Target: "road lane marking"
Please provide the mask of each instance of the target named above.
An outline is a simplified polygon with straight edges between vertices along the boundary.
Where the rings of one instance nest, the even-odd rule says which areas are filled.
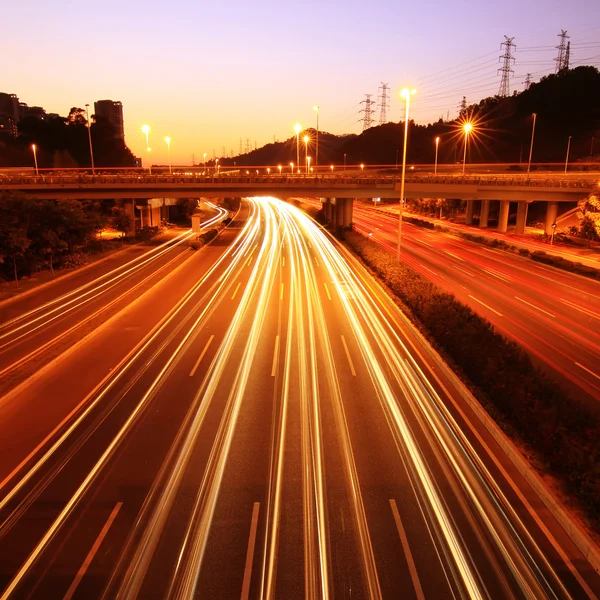
[[[314,257],[314,261],[317,267],[319,267],[320,266],[316,257]]]
[[[272,369],[271,376],[274,377],[275,375],[277,366],[279,349],[279,335],[276,336],[273,358]]]
[[[249,266],[250,265],[253,258],[252,255],[247,259],[246,264],[245,266]]]
[[[285,267],[285,256],[282,256],[282,267]]]
[[[455,254],[447,250],[445,252],[456,259],[462,262],[465,262],[464,259],[463,259]]]
[[[235,300],[234,299],[241,284],[241,282],[238,282],[238,283],[231,298],[231,300]]]
[[[251,577],[253,559],[257,533],[257,527],[260,504],[259,502],[254,502],[251,520],[251,525],[247,550],[241,596],[241,600],[248,600],[249,596]]]
[[[353,376],[356,376],[356,373],[354,367],[346,341],[344,336],[342,335],[341,334],[341,338],[349,364],[351,372]]]
[[[490,310],[495,313],[499,316],[502,317],[503,315],[480,300],[473,296],[469,294],[468,297],[469,297],[477,302]]]
[[[539,311],[554,318],[555,318],[555,315],[546,311],[531,303],[517,296],[513,296],[521,302],[526,304],[533,308],[534,308]]]
[[[280,300],[283,300],[284,290],[284,285],[283,281],[280,285]]]
[[[421,239],[416,240],[423,244],[433,248],[433,245]]]
[[[439,274],[434,271],[431,269],[427,267],[421,263],[420,266],[425,269],[431,273],[435,276],[439,277]]]
[[[326,282],[324,282],[325,289],[329,300],[332,300],[332,298],[330,294],[329,289]]]
[[[189,375],[191,377],[193,376],[197,369],[201,361],[205,355],[211,343],[214,338],[214,335],[211,335],[204,348],[193,368]]]
[[[416,595],[419,600],[425,600],[425,598],[420,582],[410,547],[399,513],[395,499],[390,499],[389,501],[402,546],[405,556]]]
[[[587,315],[597,319],[600,319],[600,314],[594,312],[588,309],[582,307],[565,299],[561,298],[559,298],[560,301],[569,306]]]
[[[85,559],[71,585],[64,596],[63,600],[70,600],[74,594],[76,590],[104,539],[122,506],[124,502],[118,502],[113,509],[109,517]]]
[[[600,376],[584,366],[577,362],[573,363],[578,366],[596,378],[600,380]]]

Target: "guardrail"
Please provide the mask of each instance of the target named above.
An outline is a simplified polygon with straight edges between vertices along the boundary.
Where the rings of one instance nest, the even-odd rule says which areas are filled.
[[[338,185],[366,186],[395,185],[401,181],[397,176],[373,176],[357,175],[353,176],[331,175],[308,176],[300,175],[239,176],[233,177],[225,175],[204,176],[195,174],[185,175],[122,175],[80,175],[50,175],[26,176],[0,175],[0,190],[5,186],[35,186],[58,185],[63,186],[74,185],[83,186],[106,185],[163,184],[212,185],[216,184],[265,185],[323,186]],[[563,177],[499,175],[408,175],[404,180],[409,183],[452,185],[543,187],[563,188],[592,189],[600,185],[597,179],[576,179]]]

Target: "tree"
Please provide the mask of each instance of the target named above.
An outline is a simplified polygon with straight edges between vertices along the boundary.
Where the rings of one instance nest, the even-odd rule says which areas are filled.
[[[579,201],[577,215],[580,221],[579,231],[581,236],[587,238],[589,247],[591,240],[600,240],[600,197],[596,194],[592,193],[587,197]]]
[[[83,109],[75,107],[72,107],[67,118],[67,123],[69,126],[74,125],[87,125],[86,111]]]
[[[122,208],[116,206],[112,208],[112,224],[114,228],[118,231],[122,232],[122,238],[130,231],[132,224],[132,220],[130,215]]]

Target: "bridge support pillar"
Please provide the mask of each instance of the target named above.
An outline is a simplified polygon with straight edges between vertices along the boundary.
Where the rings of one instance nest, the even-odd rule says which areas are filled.
[[[480,216],[479,221],[479,228],[488,228],[489,213],[490,205],[490,200],[481,200]]]
[[[346,198],[336,198],[335,210],[334,229],[334,235],[340,239],[343,239],[344,223],[345,210]]]
[[[466,207],[465,224],[468,225],[472,225],[473,223],[474,201],[472,200],[467,200],[466,203]]]
[[[135,235],[135,199],[125,199],[118,201],[120,207],[129,217],[130,221],[128,230],[124,233],[127,235]]]
[[[351,229],[353,220],[353,208],[354,198],[344,198],[344,214],[343,229]]]
[[[506,200],[501,200],[499,208],[498,225],[497,230],[500,232],[505,233],[507,232],[509,211],[510,207],[510,201]]]
[[[527,219],[528,206],[527,202],[523,201],[519,201],[517,208],[517,213],[515,233],[518,235],[523,235],[525,232],[526,221]]]
[[[327,225],[331,225],[332,223],[332,210],[333,204],[332,206],[331,198],[325,198],[324,200],[323,207],[325,215],[325,220]]]
[[[552,224],[555,224],[557,216],[558,202],[548,202],[547,207],[545,223],[545,235],[551,235],[553,230]]]

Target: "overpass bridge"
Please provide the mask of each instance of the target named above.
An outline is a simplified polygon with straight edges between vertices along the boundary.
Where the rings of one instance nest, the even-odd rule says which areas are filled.
[[[12,175],[0,177],[0,191],[20,191],[34,198],[50,198],[143,200],[142,205],[150,198],[169,198],[273,196],[284,199],[295,197],[314,197],[322,199],[326,214],[335,227],[346,227],[352,224],[352,201],[357,198],[400,198],[400,180],[398,175],[384,175],[376,173],[309,175],[234,175],[223,172],[206,177],[198,173],[186,175],[109,174],[105,175],[74,174]],[[462,175],[442,173],[438,175],[407,174],[405,181],[405,198],[431,197],[466,200],[466,223],[472,225],[476,202],[480,203],[479,210],[479,225],[483,228],[487,227],[491,202],[499,202],[498,231],[506,232],[510,203],[517,202],[517,233],[523,233],[529,204],[535,201],[547,203],[546,220],[546,232],[550,233],[556,218],[558,202],[577,202],[594,190],[599,190],[599,175],[582,173],[575,177],[554,173],[522,175],[510,174],[472,174]]]

